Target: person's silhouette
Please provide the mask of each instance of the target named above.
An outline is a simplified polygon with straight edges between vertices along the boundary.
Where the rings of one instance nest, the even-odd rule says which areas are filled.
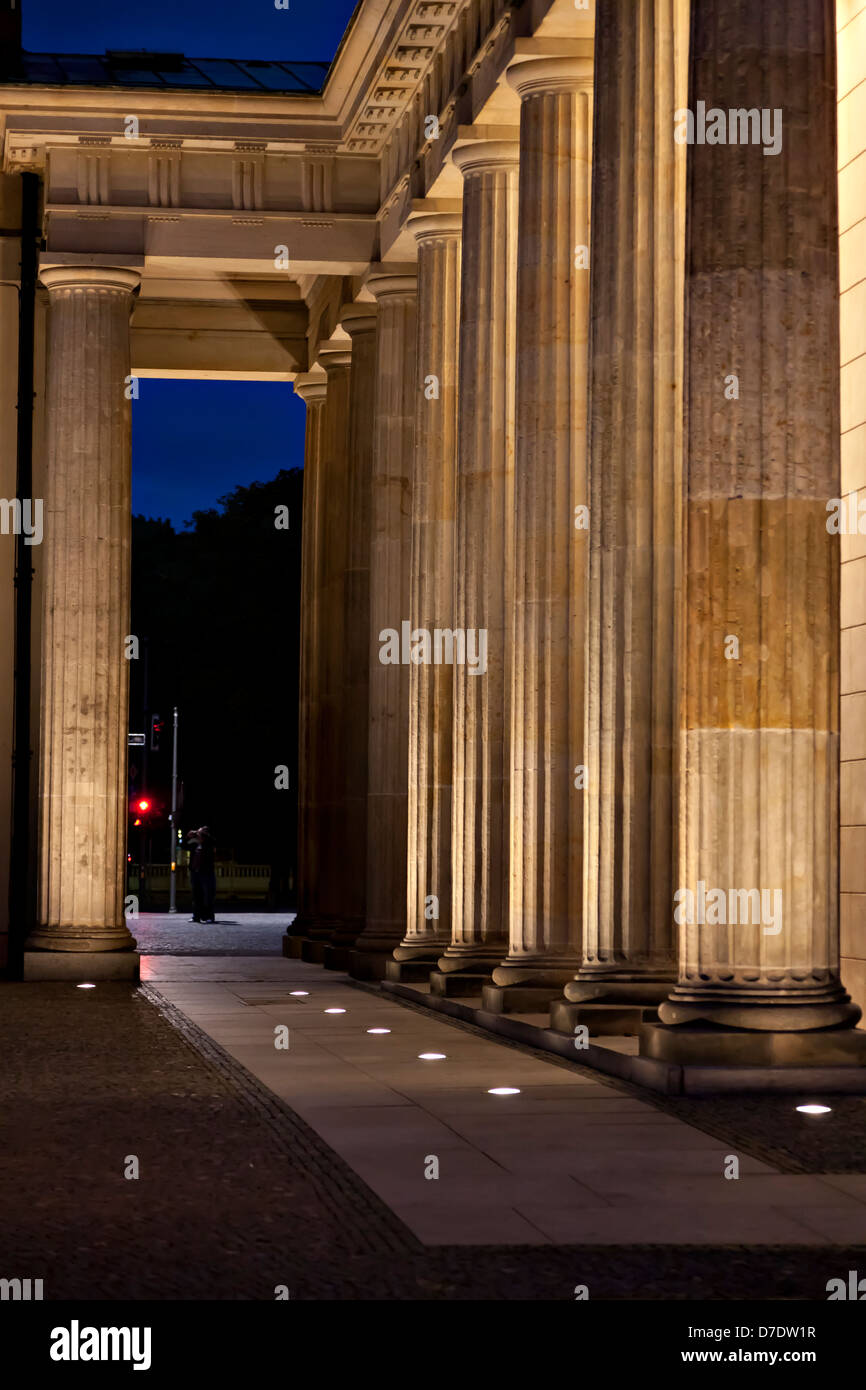
[[[214,841],[207,826],[203,826],[191,833],[188,839],[188,846],[190,853],[189,864],[193,911],[192,922],[213,923],[215,907],[215,860]]]

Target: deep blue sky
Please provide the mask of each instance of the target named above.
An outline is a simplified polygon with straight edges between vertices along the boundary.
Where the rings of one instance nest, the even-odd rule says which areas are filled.
[[[146,515],[168,517],[179,530],[193,511],[217,506],[217,499],[238,485],[271,479],[281,468],[302,467],[306,408],[288,383],[233,381],[164,380],[145,378],[139,380],[139,399],[133,402],[133,512]]]
[[[170,518],[179,529],[194,510],[217,506],[217,499],[239,485],[271,478],[283,467],[303,466],[304,406],[287,383],[185,381],[141,379],[139,399],[133,403],[133,511]],[[331,61],[355,7],[355,0],[290,0],[290,10],[277,10],[271,0],[153,0],[126,4],[119,0],[23,0],[23,45],[28,51],[100,53],[111,47],[183,52],[194,57],[264,58]]]
[[[355,7],[355,0],[289,0],[289,10],[277,10],[272,0],[137,0],[133,4],[119,0],[22,0],[24,48],[31,51],[101,53],[109,47],[183,52],[188,56],[331,61]]]

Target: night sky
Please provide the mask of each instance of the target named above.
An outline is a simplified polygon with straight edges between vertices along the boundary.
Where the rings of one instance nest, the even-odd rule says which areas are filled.
[[[217,506],[217,499],[238,485],[271,479],[280,469],[303,465],[304,407],[287,383],[188,381],[142,379],[139,399],[133,402],[133,511],[168,518],[179,528],[195,510]],[[355,0],[289,0],[289,10],[277,10],[272,0],[156,0],[127,5],[110,0],[23,0],[24,48],[32,52],[100,53],[111,47],[183,52],[189,56],[331,61],[355,7]]]

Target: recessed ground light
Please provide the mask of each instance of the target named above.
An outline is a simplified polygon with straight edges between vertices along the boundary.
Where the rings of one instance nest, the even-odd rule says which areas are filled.
[[[336,1007],[327,1008],[324,1012],[330,1014],[341,1014],[346,1012],[346,1008]]]
[[[369,1028],[365,1031],[369,1034],[390,1034],[391,1030],[387,1028]]]
[[[796,1106],[797,1112],[812,1115],[831,1113],[831,1107],[825,1105],[815,1104],[806,1104]]]
[[[442,1060],[446,1059],[446,1054],[431,1052],[421,1054],[417,1054],[420,1060]]]
[[[290,995],[294,997],[308,996],[309,992],[302,990],[297,990],[295,991],[291,991]]]
[[[95,988],[95,984],[91,983],[83,983],[76,986],[76,987],[84,989],[88,989]]]
[[[500,1096],[515,1095],[520,1093],[519,1088],[505,1087],[488,1088],[488,1094]]]

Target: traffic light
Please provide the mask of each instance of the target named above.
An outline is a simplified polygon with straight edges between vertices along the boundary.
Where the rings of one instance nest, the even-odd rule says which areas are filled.
[[[142,814],[147,813],[151,808],[151,801],[147,798],[140,798],[135,804],[136,811]]]
[[[163,729],[163,722],[158,714],[151,715],[150,742],[150,750],[154,752],[158,752],[160,735]]]

